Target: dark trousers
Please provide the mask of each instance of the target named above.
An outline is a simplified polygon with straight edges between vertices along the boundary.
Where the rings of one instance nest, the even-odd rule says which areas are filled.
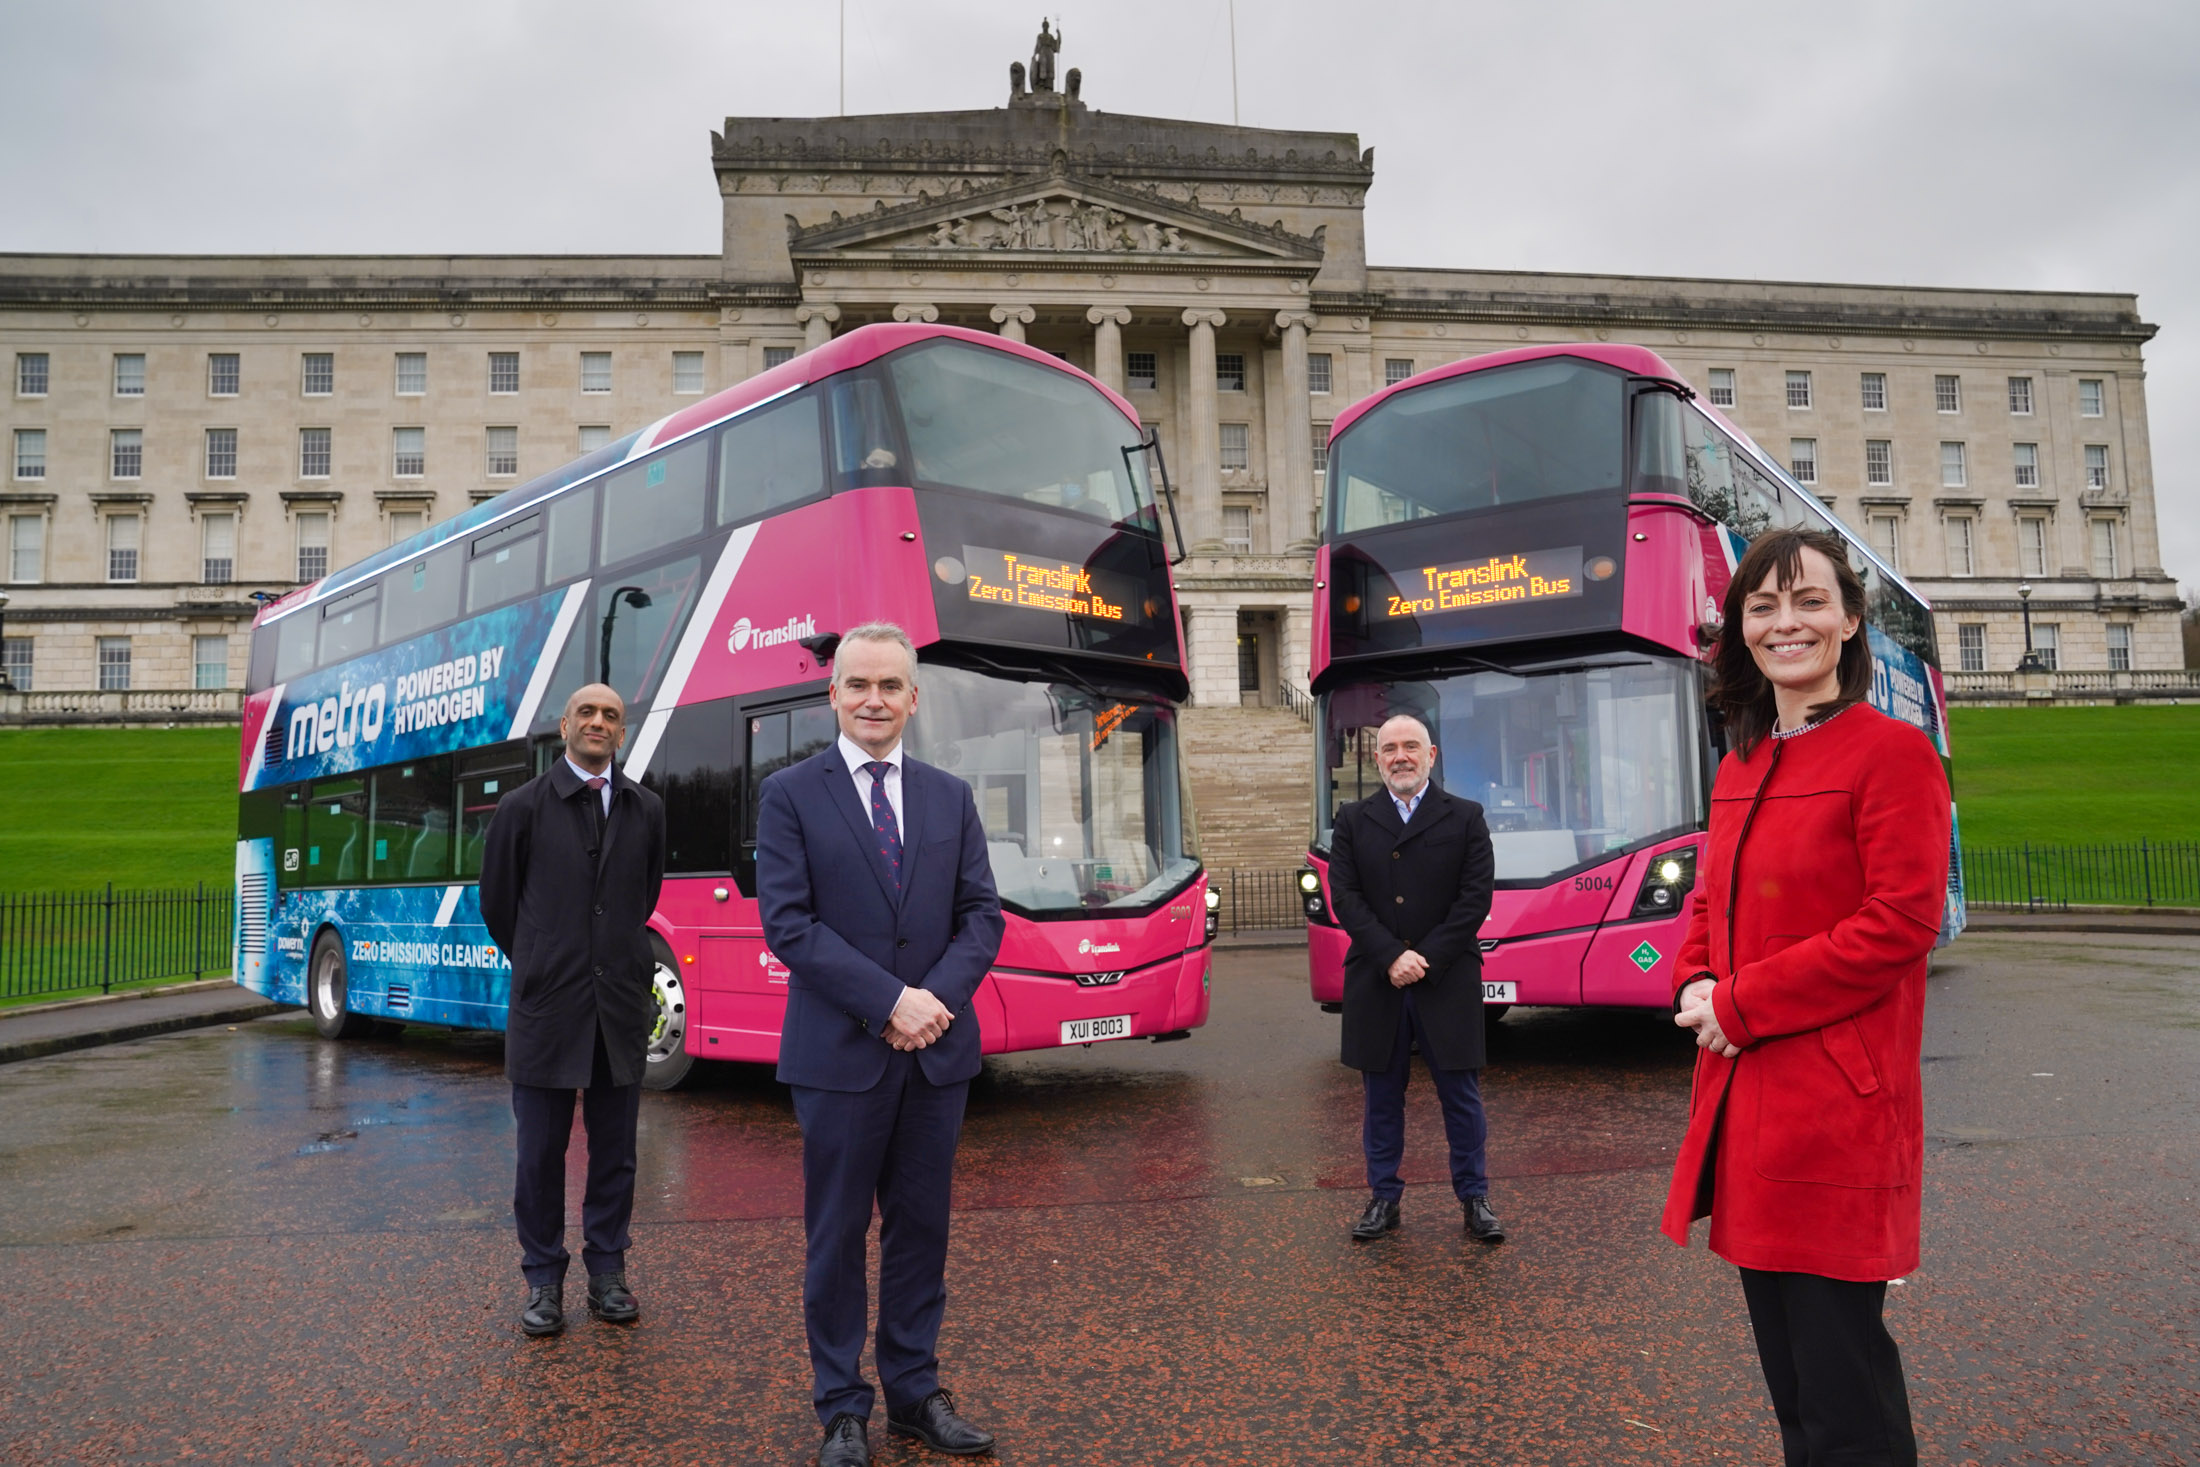
[[[566,1157],[573,1130],[574,1090],[514,1084],[512,1104],[517,1125],[514,1213],[523,1254],[522,1271],[531,1287],[561,1283],[570,1258],[564,1244]],[[611,1085],[602,1036],[598,1031],[590,1084],[580,1097],[588,1151],[588,1167],[583,1209],[583,1261],[590,1276],[623,1271],[636,1174],[636,1138],[641,1085]]]
[[[844,1412],[868,1420],[875,1393],[860,1371],[867,1313],[867,1235],[875,1199],[880,1218],[880,1288],[875,1356],[889,1411],[912,1408],[938,1389],[937,1340],[946,1301],[944,1281],[954,1158],[969,1082],[935,1086],[925,1078],[915,1053],[896,1051],[877,1085],[860,1093],[792,1086],[794,1108],[803,1137],[806,1250],[804,1314],[814,1379],[813,1400],[821,1424]]]
[[[1740,1274],[1762,1366],[1780,1428],[1787,1467],[1914,1467],[1918,1459],[1898,1350],[1882,1321],[1886,1284],[1841,1281],[1810,1274],[1742,1270]]]
[[[1368,1184],[1374,1195],[1394,1202],[1403,1196],[1399,1172],[1404,1146],[1406,1092],[1409,1084],[1413,1042],[1420,1038],[1424,1055],[1428,1053],[1411,985],[1406,990],[1389,1069],[1363,1072],[1365,1102],[1363,1136]],[[1488,1193],[1486,1162],[1486,1123],[1476,1069],[1446,1070],[1429,1066],[1441,1105],[1450,1154],[1450,1170],[1455,1193],[1462,1201]]]

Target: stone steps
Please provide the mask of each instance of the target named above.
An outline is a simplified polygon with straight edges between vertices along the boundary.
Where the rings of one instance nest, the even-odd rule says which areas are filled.
[[[1190,784],[1200,830],[1201,858],[1209,870],[1274,870],[1297,867],[1304,862],[1310,829],[1312,789],[1312,730],[1293,713],[1283,708],[1192,707],[1180,713]]]

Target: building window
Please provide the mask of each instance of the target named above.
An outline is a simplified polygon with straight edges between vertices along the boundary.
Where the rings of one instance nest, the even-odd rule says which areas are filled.
[[[333,394],[333,353],[304,353],[302,359],[302,394],[308,396],[327,396]]]
[[[146,378],[145,367],[145,356],[141,354],[117,354],[114,358],[114,394],[119,397],[139,397],[144,395]]]
[[[2029,377],[2010,377],[2007,382],[2010,413],[2017,415],[2031,415],[2033,411],[2033,380]]]
[[[1965,446],[1962,442],[1943,442],[1940,446],[1942,481],[1943,487],[1959,488],[1967,485],[1967,472]]]
[[[1948,564],[1948,575],[1966,577],[1975,575],[1975,519],[1967,515],[1953,515],[1945,520]]]
[[[764,366],[766,371],[784,365],[794,359],[798,349],[790,347],[765,347],[764,352]]]
[[[2109,670],[2120,672],[2130,671],[2132,666],[2131,652],[2132,628],[2129,623],[2110,623],[2105,627]]]
[[[516,475],[518,471],[518,431],[516,426],[493,426],[486,429],[486,473],[492,477],[503,477]]]
[[[1934,384],[1936,411],[1942,413],[1955,413],[1961,410],[1959,378],[1955,375],[1935,375]]]
[[[2013,444],[2014,485],[2020,488],[2036,488],[2039,483],[2038,448],[2036,444],[2028,443]]]
[[[398,427],[393,430],[393,477],[414,478],[423,476],[425,471],[425,430],[421,427]]]
[[[0,670],[4,670],[7,680],[17,692],[34,691],[34,639],[10,637],[0,641]]]
[[[1157,389],[1157,353],[1149,351],[1134,351],[1126,353],[1126,370],[1128,385],[1131,390],[1151,391]]]
[[[1216,354],[1216,374],[1218,391],[1227,392],[1244,392],[1246,388],[1246,373],[1245,358],[1242,353],[1223,352]]]
[[[607,447],[611,440],[611,431],[609,425],[580,425],[579,430],[579,451],[584,454]]]
[[[229,684],[228,647],[229,638],[225,635],[210,634],[193,636],[194,688],[201,690],[217,690],[226,688]]]
[[[2103,380],[2099,379],[2080,379],[2078,385],[2081,416],[2098,417],[2104,414]]]
[[[133,583],[139,579],[141,518],[134,514],[115,514],[106,518],[107,580],[113,583]]]
[[[1811,374],[1807,371],[1788,371],[1785,375],[1786,404],[1790,409],[1808,409],[1812,406],[1811,387]]]
[[[2108,449],[2106,445],[2089,445],[2084,446],[2086,488],[2090,491],[2106,491],[2110,486]]]
[[[1412,359],[1402,358],[1386,358],[1384,366],[1385,376],[1385,385],[1395,385],[1408,379],[1414,374],[1414,365]]]
[[[1899,572],[1901,568],[1899,540],[1899,517],[1893,514],[1871,514],[1868,525],[1872,547],[1889,568]]]
[[[296,515],[296,546],[297,578],[301,583],[316,581],[327,575],[329,564],[330,538],[330,515],[324,511],[302,511]]]
[[[299,475],[303,478],[327,478],[331,471],[331,428],[305,428],[300,430]]]
[[[226,397],[235,396],[239,393],[241,376],[239,355],[234,353],[210,353],[208,357],[208,394],[214,397]]]
[[[201,516],[202,548],[202,583],[210,585],[230,584],[234,579],[237,517],[230,512],[213,512]]]
[[[2113,518],[2094,518],[2090,523],[2092,570],[2095,577],[2107,579],[2121,575],[2117,523]]]
[[[2044,516],[2022,516],[2017,521],[2018,531],[2020,574],[2026,576],[2044,576],[2046,572],[2046,533],[2047,521]]]
[[[142,477],[143,456],[142,429],[118,429],[111,431],[111,477],[118,480],[133,480]]]
[[[1984,624],[1967,623],[1958,625],[1959,670],[1963,672],[1984,672],[1986,667],[1985,658],[1986,654],[1985,641],[1986,628]]]
[[[35,583],[43,580],[44,516],[37,514],[17,514],[8,517],[8,580],[17,583]]]
[[[388,521],[390,544],[397,544],[418,534],[425,528],[426,513],[419,509],[390,510]]]
[[[234,479],[237,471],[237,430],[233,428],[214,428],[206,430],[205,475],[208,479]]]
[[[677,394],[702,394],[705,390],[704,353],[697,351],[673,353],[673,391]]]
[[[1312,464],[1314,473],[1318,476],[1326,476],[1328,468],[1329,439],[1332,425],[1327,422],[1312,423],[1311,438]]]
[[[513,394],[519,391],[519,354],[515,352],[491,352],[489,356],[489,391],[493,394]]]
[[[612,357],[610,352],[582,352],[580,356],[580,390],[584,393],[609,393],[612,389]]]
[[[1333,359],[1330,353],[1309,353],[1308,358],[1308,389],[1310,394],[1327,395],[1333,393]]]
[[[1712,405],[1724,408],[1735,407],[1735,371],[1730,368],[1711,368],[1709,374],[1709,395]]]
[[[16,429],[14,435],[14,478],[24,480],[44,479],[46,475],[46,431],[42,429]]]
[[[1865,452],[1866,484],[1873,486],[1892,486],[1891,440],[1866,440]]]
[[[110,637],[97,637],[97,665],[98,685],[99,691],[128,691],[131,686],[131,640],[128,636]]]
[[[1817,483],[1816,439],[1790,439],[1790,462],[1791,472],[1798,482],[1806,485]]]
[[[16,394],[22,397],[42,397],[47,395],[50,373],[48,353],[19,353],[16,358]]]
[[[2040,660],[2049,671],[2059,670],[2059,624],[2049,623],[2035,623],[2033,629],[2033,647]]]
[[[400,352],[395,355],[395,391],[397,395],[410,396],[424,395],[427,389],[427,360],[425,352]]]
[[[1886,391],[1886,374],[1878,372],[1861,373],[1860,390],[1862,408],[1867,411],[1885,411],[1887,406]]]
[[[1226,505],[1223,509],[1223,542],[1227,550],[1242,554],[1250,553],[1252,547],[1251,530],[1251,507],[1241,505]]]
[[[1241,423],[1220,423],[1220,467],[1224,470],[1246,470],[1249,466],[1249,425]]]

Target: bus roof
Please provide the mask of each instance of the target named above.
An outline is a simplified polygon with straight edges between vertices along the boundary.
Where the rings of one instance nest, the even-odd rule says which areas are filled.
[[[1610,366],[1638,376],[1678,382],[1685,381],[1671,365],[1650,349],[1632,344],[1576,343],[1522,347],[1478,356],[1430,369],[1382,389],[1348,408],[1332,422],[1331,441],[1392,394],[1454,376],[1535,360],[1570,356]]]
[[[1100,391],[1134,426],[1140,422],[1137,412],[1122,395],[1054,354],[993,334],[958,327],[919,323],[876,323],[857,328],[777,366],[701,400],[611,444],[472,507],[401,542],[264,605],[255,618],[255,626],[279,619],[304,606],[315,604],[444,543],[478,531],[575,485],[813,382],[867,364],[903,347],[929,340],[952,339],[1016,355],[1079,378]]]

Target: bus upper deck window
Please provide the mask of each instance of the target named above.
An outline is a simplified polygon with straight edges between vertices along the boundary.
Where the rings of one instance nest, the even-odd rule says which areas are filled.
[[[373,648],[377,643],[379,627],[379,583],[374,583],[332,601],[324,608],[317,660],[321,667],[349,660]]]
[[[309,606],[294,610],[276,626],[277,651],[273,676],[276,682],[286,682],[312,668],[315,661],[315,648],[319,617],[317,609]]]
[[[541,515],[532,513],[518,521],[477,537],[470,546],[465,607],[469,614],[531,593],[540,588]]]
[[[798,503],[822,493],[826,484],[818,397],[810,391],[745,415],[726,426],[720,434],[717,521],[721,524],[741,523],[780,507]]]
[[[599,565],[615,565],[664,546],[699,535],[704,527],[705,489],[708,467],[708,439],[700,436],[604,480]]]
[[[387,643],[406,639],[453,620],[457,615],[462,546],[450,545],[412,562],[399,565],[382,578],[382,640]]]
[[[851,373],[832,378],[832,411],[835,469],[840,482],[858,486],[888,485],[903,482],[881,382],[871,375]]]
[[[1646,389],[1637,394],[1635,402],[1635,492],[1685,495],[1687,488],[1685,453],[1682,438],[1682,402],[1677,396],[1664,390]]]
[[[591,562],[593,515],[596,492],[592,487],[561,495],[547,510],[546,584],[556,585],[585,574]]]

